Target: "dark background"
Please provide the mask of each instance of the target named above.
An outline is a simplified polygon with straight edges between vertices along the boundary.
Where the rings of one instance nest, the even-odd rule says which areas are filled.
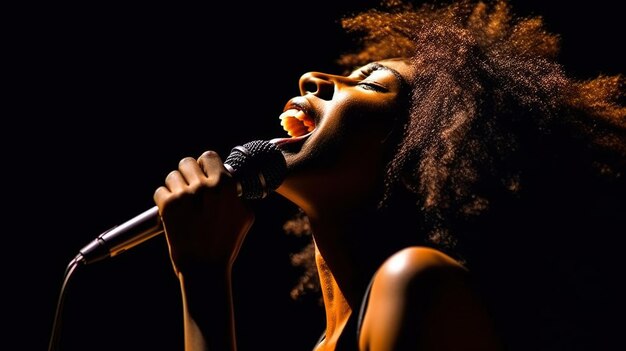
[[[83,246],[102,232],[153,206],[152,194],[182,157],[197,155],[211,148],[225,157],[233,146],[252,140],[284,136],[278,117],[286,100],[298,94],[297,81],[301,74],[311,70],[335,72],[333,61],[348,43],[336,21],[344,14],[365,9],[379,1],[317,1],[283,4],[260,2],[251,5],[228,2],[217,5],[101,3],[31,5],[6,11],[8,19],[4,46],[5,106],[2,146],[5,199],[3,208],[4,294],[4,349],[41,350],[47,348],[65,267]],[[79,268],[69,282],[63,314],[62,344],[65,350],[182,350],[182,318],[178,284],[171,268],[164,238],[160,236],[118,257]],[[235,296],[240,350],[250,350],[271,345],[279,349],[310,350],[323,330],[324,315],[313,297],[294,302],[288,295],[300,272],[289,265],[289,253],[299,249],[301,240],[283,234],[282,224],[296,209],[276,195],[256,204],[257,222],[244,245],[235,269]],[[562,35],[562,61],[571,73],[583,78],[624,72],[623,16],[617,1],[599,0],[579,5],[563,1],[519,0],[511,2],[518,13],[543,15],[550,30]]]

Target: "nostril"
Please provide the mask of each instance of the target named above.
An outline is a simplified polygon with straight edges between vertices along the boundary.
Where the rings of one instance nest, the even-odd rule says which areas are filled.
[[[303,83],[302,89],[303,89],[305,93],[312,93],[312,94],[316,93],[318,89],[317,84],[316,84],[312,81],[307,81]]]

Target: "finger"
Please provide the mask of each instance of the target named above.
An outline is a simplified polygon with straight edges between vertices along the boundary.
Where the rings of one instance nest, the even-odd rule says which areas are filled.
[[[174,170],[167,175],[165,181],[165,185],[169,190],[169,191],[173,193],[181,191],[187,187],[187,183],[185,179],[182,175],[178,170]]]
[[[216,152],[212,151],[205,151],[198,159],[198,163],[202,170],[209,180],[214,182],[218,182],[222,174],[229,174],[224,167],[223,163],[220,157]]]
[[[206,176],[203,170],[195,159],[191,157],[186,157],[179,162],[179,171],[183,177],[187,184],[196,184],[206,180]]]
[[[160,186],[160,187],[156,189],[153,195],[153,199],[155,203],[159,208],[159,214],[161,214],[160,212],[162,207],[166,200],[170,197],[172,193],[164,186]]]

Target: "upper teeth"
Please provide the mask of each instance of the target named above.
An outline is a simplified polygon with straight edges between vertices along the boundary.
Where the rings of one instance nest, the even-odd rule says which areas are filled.
[[[290,136],[295,137],[303,135],[314,130],[315,124],[311,117],[307,116],[305,112],[295,109],[289,109],[282,113],[279,117],[284,130],[287,131]]]

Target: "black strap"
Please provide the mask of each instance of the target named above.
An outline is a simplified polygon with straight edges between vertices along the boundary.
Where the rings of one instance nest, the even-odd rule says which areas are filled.
[[[360,335],[364,316],[368,303],[371,287],[372,287],[375,275],[374,275],[370,281],[367,288],[364,296],[362,300],[361,305],[359,312],[356,329],[356,339],[357,345],[359,345]]]

